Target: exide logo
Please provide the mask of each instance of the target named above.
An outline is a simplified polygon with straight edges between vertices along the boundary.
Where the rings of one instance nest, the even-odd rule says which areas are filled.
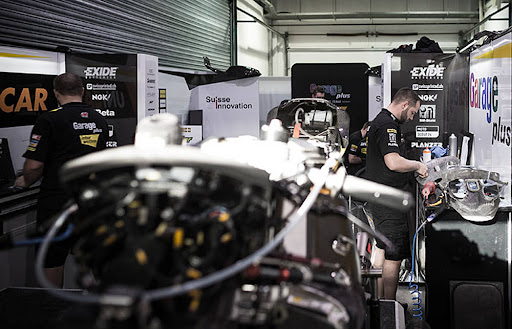
[[[84,70],[85,78],[88,79],[115,79],[118,67],[88,67]]]
[[[413,67],[411,71],[410,71],[412,79],[418,79],[422,78],[429,79],[442,79],[444,75],[444,71],[446,68],[442,66],[438,65],[429,65],[431,66],[423,67]]]

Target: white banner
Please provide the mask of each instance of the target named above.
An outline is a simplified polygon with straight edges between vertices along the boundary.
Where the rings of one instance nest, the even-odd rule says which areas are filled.
[[[511,195],[511,153],[512,131],[511,117],[512,109],[511,98],[512,94],[511,85],[511,68],[512,32],[474,51],[470,55],[469,100],[469,129],[474,135],[474,152],[475,166],[481,169],[499,172],[502,180],[510,183],[505,188],[504,198],[499,206],[508,206],[512,204]]]
[[[257,77],[249,78],[203,85],[197,87],[192,90],[190,110],[203,110],[203,138],[214,137],[236,137],[242,135],[246,135],[259,136],[259,81]]]
[[[137,100],[137,121],[139,122],[145,117],[154,115],[159,113],[159,101],[158,78],[158,57],[142,54],[137,54],[137,91],[138,95]]]

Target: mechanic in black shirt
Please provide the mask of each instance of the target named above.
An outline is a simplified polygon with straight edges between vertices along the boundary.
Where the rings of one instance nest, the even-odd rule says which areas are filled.
[[[312,98],[321,98],[321,99],[325,98],[325,91],[324,87],[318,86],[312,91],[311,99]]]
[[[366,178],[375,182],[404,190],[408,187],[409,172],[417,172],[422,178],[428,175],[426,165],[419,161],[409,160],[404,157],[404,144],[401,137],[400,124],[411,120],[418,111],[420,106],[420,99],[415,91],[409,88],[402,88],[396,93],[387,109],[383,109],[373,121],[368,133],[367,159],[366,166]],[[382,233],[394,244],[395,248],[388,248],[378,242],[375,252],[374,268],[382,268],[382,278],[379,282],[379,296],[388,299],[395,300],[401,261],[410,256],[410,247],[407,217],[405,213],[379,205],[371,204],[370,208],[376,228]]]
[[[65,73],[56,77],[53,82],[55,96],[61,107],[43,114],[37,120],[32,130],[27,150],[23,155],[25,159],[22,176],[17,179],[14,185],[27,188],[42,178],[37,206],[37,223],[39,227],[60,212],[70,197],[60,187],[58,173],[62,165],[69,160],[106,148],[106,143],[108,136],[108,126],[103,116],[87,105],[82,103],[84,89],[80,78],[72,73]],[[45,262],[45,273],[49,281],[58,287],[62,287],[64,266],[72,242],[68,240],[51,244]]]
[[[371,123],[370,120],[363,125],[361,129],[353,133],[349,137],[349,144],[347,168],[347,172],[352,175],[356,175],[361,176],[358,173],[361,169],[365,167],[366,163],[367,143],[367,136],[366,136],[368,128]]]

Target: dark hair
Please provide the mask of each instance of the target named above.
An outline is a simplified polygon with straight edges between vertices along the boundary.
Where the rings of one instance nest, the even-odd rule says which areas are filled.
[[[312,93],[313,94],[320,93],[324,93],[325,95],[325,91],[324,87],[320,86],[316,86]]]
[[[82,82],[80,78],[76,75],[72,73],[63,73],[56,77],[53,81],[53,86],[56,91],[63,95],[70,96],[82,96],[83,88]]]
[[[406,87],[399,89],[394,96],[392,100],[392,103],[400,103],[406,101],[409,103],[409,106],[415,106],[418,101],[420,101],[420,99],[417,93],[410,88]]]

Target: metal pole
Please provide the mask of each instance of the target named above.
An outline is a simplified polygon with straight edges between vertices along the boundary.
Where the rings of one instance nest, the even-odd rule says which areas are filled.
[[[237,41],[237,0],[229,0],[230,10],[230,24],[231,28],[230,41],[231,41],[230,58],[231,65],[233,66],[237,65],[237,54],[238,50]]]

